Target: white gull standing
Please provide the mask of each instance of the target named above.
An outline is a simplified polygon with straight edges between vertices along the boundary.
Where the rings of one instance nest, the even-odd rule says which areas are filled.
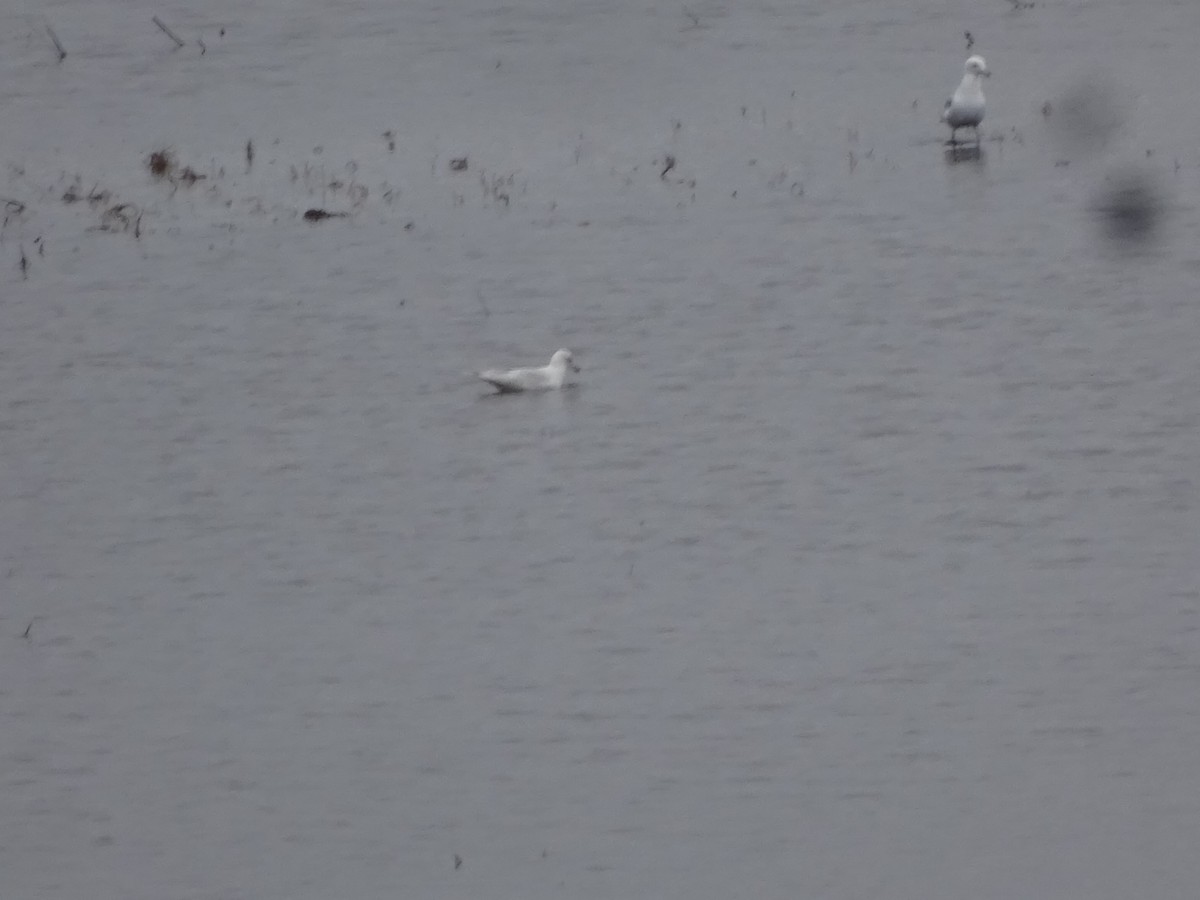
[[[566,380],[568,368],[578,374],[580,368],[574,361],[571,351],[566,349],[559,349],[553,355],[548,365],[540,367],[517,368],[509,370],[490,369],[479,372],[477,377],[494,386],[502,393],[508,393],[539,390],[553,390],[562,388]]]
[[[983,57],[974,54],[966,60],[964,76],[951,98],[946,101],[941,120],[952,128],[951,143],[955,143],[957,130],[964,127],[970,127],[975,131],[976,144],[979,139],[978,126],[984,117],[985,103],[981,78],[991,76]]]

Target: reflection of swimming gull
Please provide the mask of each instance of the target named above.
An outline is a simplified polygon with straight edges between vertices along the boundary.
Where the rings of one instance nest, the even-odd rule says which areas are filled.
[[[991,76],[985,61],[982,56],[974,55],[966,59],[964,76],[951,98],[946,101],[941,120],[952,128],[951,143],[955,142],[957,130],[964,127],[974,128],[977,143],[979,139],[978,127],[984,116],[985,110],[985,100],[982,88],[981,78]]]
[[[568,368],[575,372],[579,372],[580,368],[574,361],[571,351],[563,348],[554,353],[548,365],[541,367],[518,368],[509,370],[490,369],[478,373],[479,378],[493,385],[501,392],[518,392],[534,390],[550,390],[562,388],[565,382]]]

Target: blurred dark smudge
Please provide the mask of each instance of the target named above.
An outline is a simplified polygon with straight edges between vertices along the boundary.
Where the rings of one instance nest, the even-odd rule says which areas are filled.
[[[1081,155],[1102,151],[1125,120],[1125,105],[1115,84],[1106,76],[1095,74],[1078,82],[1052,102],[1048,100],[1042,105],[1042,113],[1049,123],[1053,133],[1061,145],[1062,150],[1072,155]]]
[[[1099,220],[1104,236],[1116,244],[1134,246],[1146,245],[1160,233],[1163,208],[1162,195],[1150,172],[1135,166],[1129,166],[1109,173],[1092,206]]]

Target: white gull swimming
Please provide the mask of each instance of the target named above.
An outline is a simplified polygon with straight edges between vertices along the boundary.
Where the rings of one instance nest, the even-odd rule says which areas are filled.
[[[983,57],[974,54],[966,60],[964,76],[951,98],[946,101],[941,120],[952,128],[951,143],[955,142],[957,130],[964,127],[971,127],[975,133],[977,143],[979,138],[978,126],[984,117],[985,103],[981,78],[991,76]]]
[[[490,369],[479,372],[477,377],[494,386],[502,393],[542,390],[555,390],[563,387],[566,381],[568,369],[578,373],[581,369],[574,361],[571,351],[566,349],[559,349],[553,355],[548,365],[541,367],[516,368],[508,370]]]

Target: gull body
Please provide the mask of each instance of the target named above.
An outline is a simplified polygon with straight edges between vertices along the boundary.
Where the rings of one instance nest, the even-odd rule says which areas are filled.
[[[490,369],[479,372],[477,377],[497,388],[500,393],[561,389],[566,382],[568,370],[578,373],[581,369],[574,361],[571,351],[566,349],[560,349],[555,352],[546,366],[518,368],[508,370]]]
[[[985,61],[982,56],[974,55],[966,60],[963,78],[951,97],[946,103],[940,119],[952,128],[951,143],[955,142],[958,128],[971,127],[975,133],[976,143],[979,138],[978,127],[985,115],[985,100],[982,88],[982,78],[991,76]]]

